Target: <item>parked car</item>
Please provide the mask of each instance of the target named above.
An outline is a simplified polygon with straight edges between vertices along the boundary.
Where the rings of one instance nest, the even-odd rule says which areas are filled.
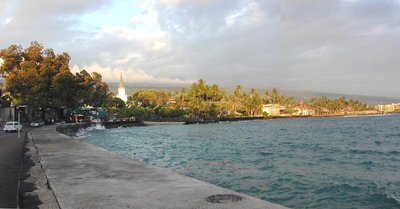
[[[6,132],[17,132],[18,130],[22,130],[22,128],[23,126],[17,122],[15,121],[9,121],[8,123],[7,121],[3,129]]]
[[[42,121],[34,121],[29,125],[32,127],[40,127],[44,125],[44,122]]]

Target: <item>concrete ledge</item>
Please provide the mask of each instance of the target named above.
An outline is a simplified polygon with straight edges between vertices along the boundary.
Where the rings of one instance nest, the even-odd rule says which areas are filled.
[[[50,188],[52,189],[61,208],[118,208],[161,209],[234,209],[244,208],[248,209],[287,208],[282,206],[267,202],[253,197],[228,190],[214,185],[181,175],[167,169],[156,168],[92,145],[84,143],[57,132],[55,126],[47,126],[31,132],[31,137],[38,152],[40,162],[46,174]],[[242,200],[234,199],[230,201],[226,200],[221,203],[212,203],[206,200],[209,196],[218,194],[234,194],[240,196]]]

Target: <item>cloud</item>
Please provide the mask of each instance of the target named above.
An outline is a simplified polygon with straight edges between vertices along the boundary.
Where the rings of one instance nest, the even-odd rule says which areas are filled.
[[[210,81],[230,85],[236,82],[248,84],[250,80],[257,85],[265,82],[268,78],[259,75],[268,70],[274,71],[278,69],[266,69],[272,66],[276,66],[278,61],[277,55],[278,55],[277,43],[279,34],[279,19],[277,13],[267,13],[268,10],[262,10],[267,2],[274,6],[277,1],[258,1],[245,0],[241,1],[202,1],[196,2],[192,1],[176,5],[168,6],[157,4],[156,7],[159,13],[159,19],[160,25],[163,31],[167,31],[171,36],[170,43],[174,49],[171,53],[169,67],[174,73],[178,68],[191,69],[191,77],[204,78]],[[171,65],[171,63],[179,63],[179,65]]]
[[[273,60],[276,53],[263,51],[277,45],[272,43],[277,37],[276,31],[277,23],[266,22],[270,17],[262,8],[267,1],[244,0],[232,1],[142,1],[138,6],[140,12],[132,14],[130,19],[126,20],[129,24],[106,24],[91,28],[79,21],[79,16],[106,8],[111,3],[104,1],[97,3],[90,1],[74,1],[61,1],[57,3],[52,2],[43,9],[46,1],[39,1],[32,5],[22,5],[21,0],[11,4],[16,22],[2,30],[11,30],[9,40],[5,40],[0,43],[4,47],[14,42],[26,45],[33,39],[43,43],[48,47],[56,48],[56,51],[66,51],[70,53],[72,58],[71,63],[80,66],[89,66],[94,63],[114,69],[142,69],[148,75],[158,78],[167,77],[179,80],[194,80],[202,78],[219,83],[233,83],[233,81],[246,82],[247,78],[241,81],[234,78],[241,75],[240,71],[246,70],[251,74],[259,74],[265,68],[264,60]],[[35,11],[29,16],[23,15],[31,6]],[[34,19],[30,24],[26,25],[27,19]],[[268,31],[262,28],[272,26]]]
[[[174,5],[179,4],[185,1],[186,0],[158,0],[158,3],[162,5]]]
[[[400,96],[400,91],[393,89],[397,81],[392,77],[399,77],[399,72],[395,66],[399,66],[400,62],[390,51],[396,51],[400,49],[400,44],[396,39],[400,33],[400,12],[400,4],[396,1],[385,0],[381,1],[328,1],[300,0],[285,4],[282,10],[281,44],[282,66],[282,72],[279,79],[281,80],[292,75],[296,75],[301,80],[285,84],[289,88],[299,87],[310,89],[318,89],[322,91],[334,91],[344,93],[354,93],[372,95]],[[311,13],[309,8],[313,8]]]
[[[210,82],[229,86],[238,84],[263,88],[276,87],[292,89],[315,90],[344,93],[374,94],[400,97],[396,79],[400,76],[398,69],[400,62],[396,53],[400,48],[400,2],[393,0],[331,0],[327,1],[313,0],[218,0],[145,0],[141,1],[71,0],[52,1],[42,0],[34,1],[9,0],[0,2],[0,49],[15,43],[26,46],[31,41],[36,40],[59,53],[65,51],[71,55],[71,65],[76,69],[99,70],[107,81],[118,81],[120,71],[127,75],[127,80],[147,82],[185,82],[202,78]]]
[[[2,4],[0,8],[0,17],[5,20],[6,24],[0,25],[0,34],[8,34],[2,37],[0,47],[4,48],[13,43],[26,45],[32,41],[38,40],[37,41],[55,46],[57,46],[61,43],[70,43],[76,37],[78,37],[81,31],[74,28],[79,20],[79,16],[88,12],[100,9],[109,4],[104,0],[97,1],[95,0],[70,0],[52,1],[42,0],[32,1],[14,0],[12,1],[2,1]]]
[[[74,65],[71,70],[71,72],[75,73],[79,72],[83,69],[90,73],[96,72],[101,74],[104,81],[111,82],[115,82],[117,77],[119,79],[120,74],[122,74],[125,82],[140,83],[162,83],[183,84],[187,84],[193,82],[192,80],[182,80],[174,78],[162,77],[155,77],[146,73],[142,70],[133,69],[125,68],[119,68],[103,67],[97,63],[93,63],[93,64],[81,67]]]

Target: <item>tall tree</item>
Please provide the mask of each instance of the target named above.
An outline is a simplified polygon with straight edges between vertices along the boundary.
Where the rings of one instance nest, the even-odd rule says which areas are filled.
[[[246,95],[244,105],[246,110],[246,114],[253,117],[258,115],[261,114],[262,106],[262,101],[263,101],[256,89],[252,88]]]
[[[232,117],[241,112],[242,112],[243,106],[243,99],[242,86],[238,85],[234,88],[232,95],[229,98],[230,109],[229,110],[229,115]]]
[[[175,103],[175,107],[179,109],[182,109],[186,107],[186,104],[188,100],[188,94],[185,88],[181,88],[181,89],[175,92],[174,97]]]
[[[41,44],[37,42],[31,42],[30,46],[24,49],[20,46],[12,45],[6,49],[0,50],[0,58],[4,61],[0,68],[0,75],[6,79],[5,91],[9,92],[17,105],[22,104],[28,105],[32,109],[41,109],[67,107],[75,107],[79,105],[88,104],[95,106],[100,106],[106,103],[109,98],[109,92],[107,84],[102,81],[101,75],[97,73],[89,74],[85,71],[73,75],[70,71],[69,67],[70,57],[67,53],[56,54],[52,49],[47,49]]]

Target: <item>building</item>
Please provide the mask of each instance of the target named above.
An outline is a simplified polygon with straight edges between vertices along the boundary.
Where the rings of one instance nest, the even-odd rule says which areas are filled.
[[[393,111],[395,112],[399,112],[400,110],[400,103],[392,103],[391,106],[393,106]]]
[[[296,107],[292,109],[294,110],[292,115],[299,116],[308,116],[313,114],[311,110],[307,107]]]
[[[125,88],[125,85],[123,79],[122,74],[121,72],[120,80],[119,84],[117,97],[124,101],[125,102],[127,102],[127,96]]]
[[[285,107],[281,105],[277,104],[266,104],[262,106],[262,112],[268,115],[269,116],[277,116],[281,114],[285,109]]]
[[[393,104],[379,105],[375,106],[375,109],[379,111],[380,112],[393,112],[400,111],[400,103],[391,103]]]

